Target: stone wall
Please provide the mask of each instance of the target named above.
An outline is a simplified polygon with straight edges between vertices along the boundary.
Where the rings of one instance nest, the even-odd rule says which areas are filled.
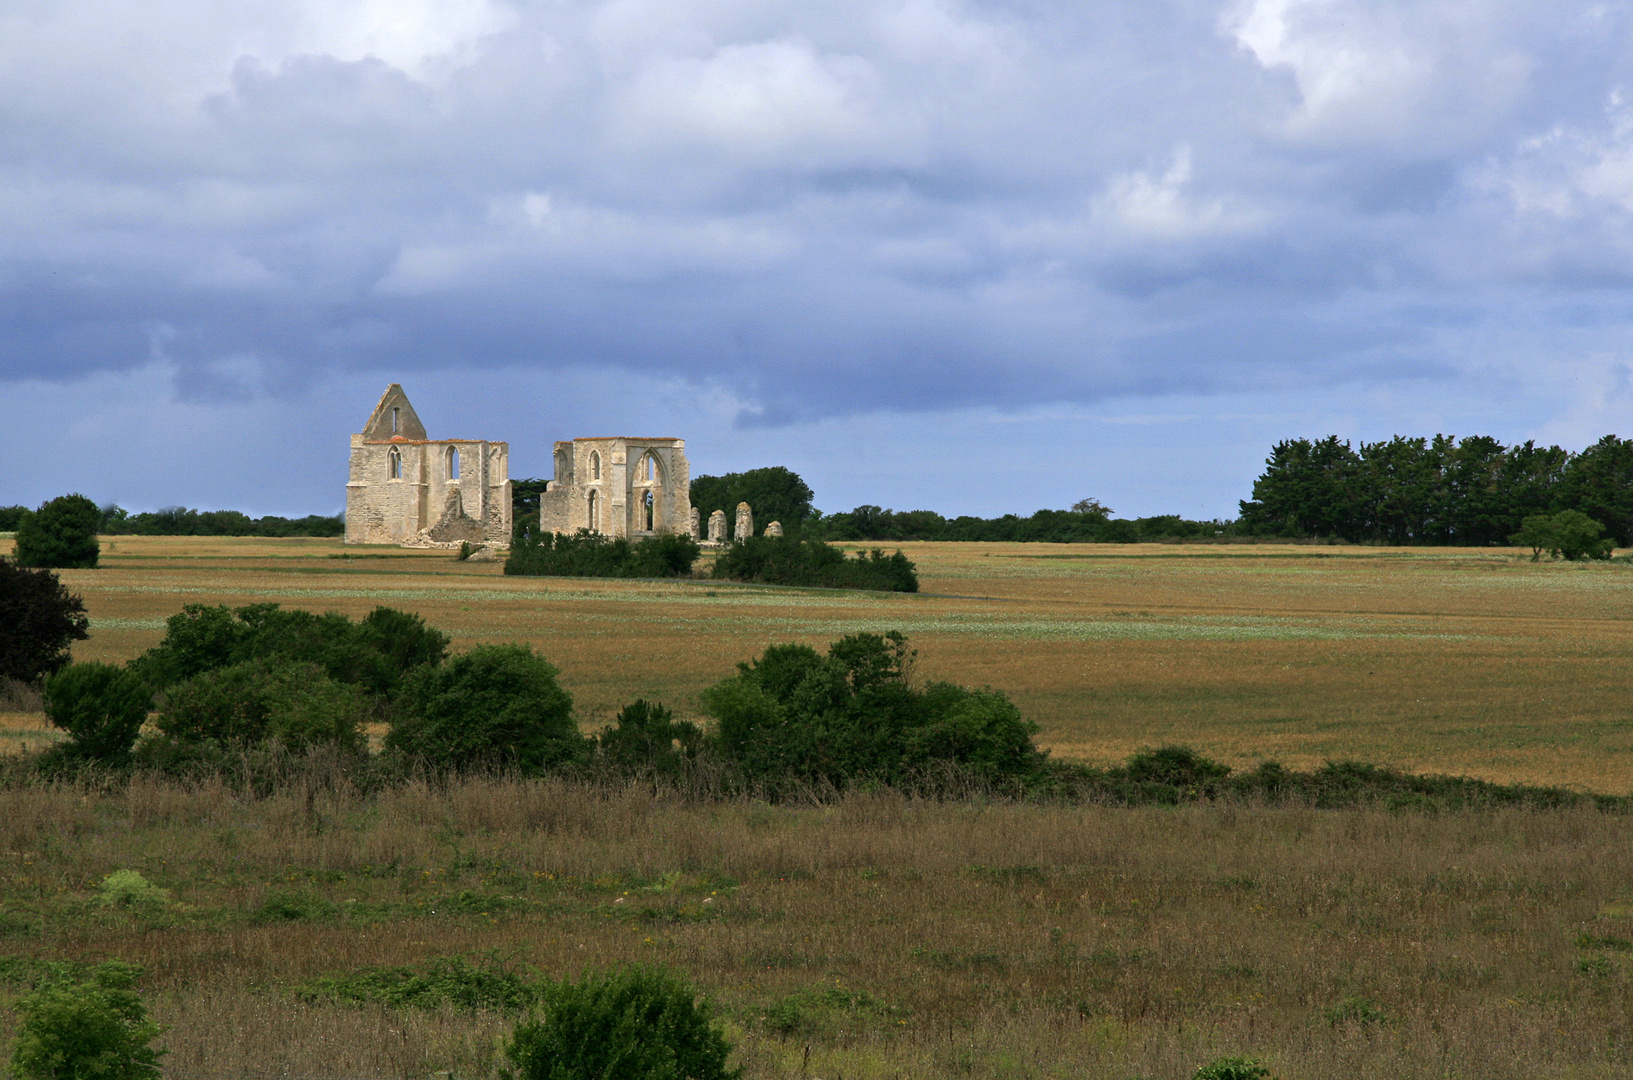
[[[345,543],[357,544],[394,544],[413,547],[457,548],[464,542],[508,547],[511,533],[511,487],[508,475],[508,443],[467,439],[431,440],[399,385],[389,386],[361,433],[352,435],[347,495]]]
[[[614,437],[575,439],[554,444],[554,475],[540,499],[540,530],[568,534],[584,529],[614,537],[636,538],[667,533],[690,534],[692,527],[689,466],[684,451],[684,439]]]

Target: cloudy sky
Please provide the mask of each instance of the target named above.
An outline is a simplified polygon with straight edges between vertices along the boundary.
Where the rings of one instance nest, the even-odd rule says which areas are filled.
[[[347,444],[389,382],[402,382],[433,435],[508,439],[515,477],[545,473],[553,439],[613,433],[686,437],[695,474],[781,464],[804,474],[829,512],[863,503],[989,515],[1099,498],[1122,514],[1233,515],[1274,440],[1291,436],[1479,433],[1579,446],[1633,426],[1633,14],[1628,3],[1437,0],[824,0],[5,0],[0,18],[0,503],[34,503],[72,489],[138,510],[173,504],[291,514],[341,509]]]

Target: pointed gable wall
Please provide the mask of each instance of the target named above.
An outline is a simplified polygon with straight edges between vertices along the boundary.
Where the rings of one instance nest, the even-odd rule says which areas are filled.
[[[407,440],[424,440],[428,438],[426,431],[400,385],[394,383],[389,386],[364,427],[362,434],[365,441],[386,441],[398,436]],[[395,431],[393,427],[393,409],[397,410]]]

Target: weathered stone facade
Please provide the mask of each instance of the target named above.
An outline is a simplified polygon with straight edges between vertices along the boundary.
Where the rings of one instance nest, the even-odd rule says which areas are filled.
[[[345,543],[397,544],[410,547],[458,548],[463,542],[504,547],[510,543],[512,516],[511,485],[508,476],[508,442],[463,439],[431,440],[399,384],[389,386],[361,432],[352,436],[347,498]]]
[[[689,490],[689,468],[684,451],[684,439],[619,437],[615,438],[583,438],[555,443],[554,478],[540,498],[540,530],[568,534],[584,529],[614,537],[636,538],[666,533],[690,533],[693,529]]]

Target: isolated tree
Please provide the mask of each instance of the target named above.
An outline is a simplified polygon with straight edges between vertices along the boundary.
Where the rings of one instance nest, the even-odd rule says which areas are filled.
[[[1553,515],[1531,515],[1526,518],[1520,531],[1509,538],[1512,544],[1532,547],[1532,561],[1536,561],[1543,551],[1573,561],[1584,558],[1607,559],[1614,550],[1615,540],[1604,536],[1604,526],[1578,510],[1567,510]]]
[[[68,591],[52,571],[45,569],[28,569],[0,558],[0,677],[32,683],[68,664],[70,642],[88,638],[88,619],[81,599]]]
[[[101,512],[83,495],[71,494],[47,501],[35,510],[24,513],[17,522],[15,534],[15,557],[21,565],[46,568],[95,568],[98,558],[97,532],[102,522]]]
[[[69,494],[46,502],[37,510],[23,517],[16,530],[16,558],[20,565],[47,568],[95,568],[99,554],[97,532],[102,520],[102,512],[90,499],[78,494]]]

